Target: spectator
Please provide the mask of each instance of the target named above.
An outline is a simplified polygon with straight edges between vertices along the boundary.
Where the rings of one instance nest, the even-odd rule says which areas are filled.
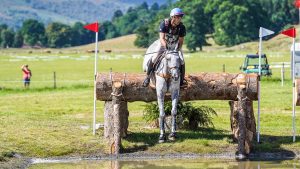
[[[30,80],[32,76],[31,70],[29,69],[27,63],[26,65],[22,65],[22,68],[21,66],[23,73],[23,78],[24,84],[24,88],[29,88],[30,82]]]

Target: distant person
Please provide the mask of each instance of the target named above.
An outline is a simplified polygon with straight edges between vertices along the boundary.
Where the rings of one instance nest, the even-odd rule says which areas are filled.
[[[180,79],[180,84],[181,88],[184,84],[185,70],[185,65],[183,56],[182,51],[182,46],[184,41],[184,37],[186,34],[186,29],[182,22],[181,22],[183,15],[184,17],[184,12],[179,8],[175,8],[171,10],[170,14],[170,18],[165,19],[160,23],[159,30],[159,38],[161,46],[159,50],[158,52],[157,50],[157,55],[154,55],[152,59],[150,59],[148,63],[147,76],[143,83],[143,86],[146,87],[149,85],[150,81],[150,76],[153,71],[155,66],[159,60],[156,58],[162,58],[161,55],[165,54],[166,50],[179,52],[180,57],[182,62],[180,69],[181,74]]]
[[[22,65],[22,67],[21,67],[23,72],[23,76],[24,86],[25,88],[29,88],[30,84],[30,80],[32,76],[31,70],[29,69],[27,63],[26,65]]]

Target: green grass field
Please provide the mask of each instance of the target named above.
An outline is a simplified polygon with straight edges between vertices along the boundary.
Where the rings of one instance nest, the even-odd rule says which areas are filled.
[[[93,100],[93,77],[94,65],[93,54],[84,52],[89,48],[56,49],[48,53],[43,50],[25,50],[8,49],[0,51],[0,122],[0,154],[4,155],[10,152],[14,152],[31,157],[47,157],[67,155],[78,155],[95,154],[104,152],[103,129],[98,130],[96,136],[92,136]],[[143,112],[143,106],[147,103],[139,102],[129,103],[129,128],[130,134],[128,138],[121,140],[126,152],[140,151],[169,153],[178,152],[211,153],[235,152],[236,144],[232,142],[229,116],[230,112],[228,101],[193,101],[193,105],[206,105],[214,109],[219,115],[213,118],[214,128],[204,129],[195,132],[182,130],[179,131],[179,139],[174,143],[157,144],[159,130],[146,128],[147,124],[142,118]],[[286,77],[283,88],[280,81],[280,69],[273,69],[273,76],[269,78],[263,78],[262,83],[261,110],[261,138],[262,144],[255,144],[255,151],[263,152],[292,151],[300,148],[299,136],[296,143],[292,143],[292,83],[290,79],[290,72],[287,68],[285,73]],[[255,53],[256,51],[232,49],[228,50],[206,47],[203,52],[185,53],[187,74],[199,72],[222,72],[224,64],[226,72],[233,73],[238,73],[246,53]],[[112,53],[101,53],[98,67],[99,72],[107,72],[111,69],[116,72],[142,72],[142,61],[143,49],[132,50],[125,52],[114,46]],[[290,62],[289,51],[268,49],[264,51],[269,57],[269,62]],[[21,66],[28,63],[33,73],[31,85],[29,90],[23,90]],[[103,102],[97,101],[97,123],[103,123]],[[53,72],[56,72],[57,79],[57,89],[53,89]],[[257,115],[257,101],[254,102],[255,116]],[[297,112],[296,124],[300,119]]]

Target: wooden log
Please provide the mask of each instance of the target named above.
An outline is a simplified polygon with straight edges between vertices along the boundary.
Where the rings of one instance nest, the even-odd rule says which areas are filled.
[[[188,86],[180,91],[180,101],[201,100],[237,100],[238,91],[237,88],[237,83],[236,81],[239,74],[217,73],[200,73],[186,76],[185,78],[188,82]],[[138,101],[142,101],[149,102],[157,100],[156,93],[155,89],[150,87],[142,87],[142,84],[145,78],[145,74],[129,74],[125,75],[120,73],[111,73],[111,77],[109,73],[103,74],[97,74],[97,99],[103,101],[108,101],[112,100],[112,83],[117,82],[124,83],[124,87],[122,91],[122,99],[129,102]],[[257,74],[247,74],[246,77],[246,94],[249,99],[253,100],[257,100]],[[170,100],[170,96],[166,95],[166,100]]]

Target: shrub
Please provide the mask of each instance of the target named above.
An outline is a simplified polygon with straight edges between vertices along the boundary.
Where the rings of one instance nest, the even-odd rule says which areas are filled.
[[[196,130],[200,127],[214,127],[212,121],[212,117],[213,115],[217,115],[215,111],[210,107],[204,106],[195,107],[189,102],[179,102],[177,106],[177,116],[181,116],[183,119],[184,128],[192,130]],[[152,101],[152,103],[145,105],[143,117],[147,122],[152,122],[158,119],[159,117],[159,110],[157,102],[153,103]],[[165,102],[164,109],[165,107],[165,112],[166,116],[171,115],[172,103],[171,101],[167,101],[169,102]]]

